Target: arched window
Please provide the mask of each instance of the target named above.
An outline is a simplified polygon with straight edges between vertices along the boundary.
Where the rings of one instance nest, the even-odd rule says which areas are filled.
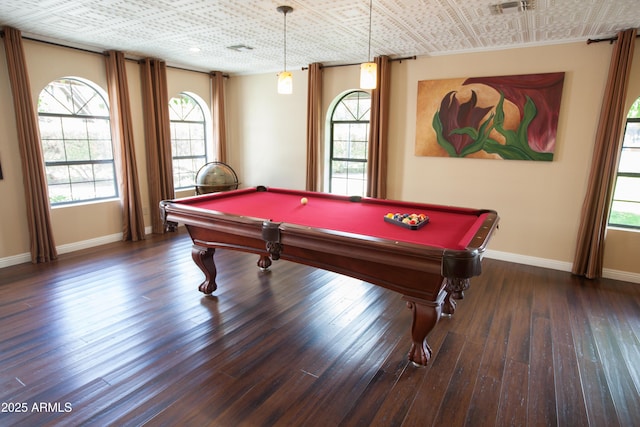
[[[612,226],[640,229],[640,97],[634,103],[628,113],[623,143],[620,155],[609,223]]]
[[[183,93],[178,97],[170,98],[169,107],[173,164],[174,185],[176,189],[194,188],[195,184],[195,179],[197,172],[207,161],[208,150],[207,145],[207,124],[205,112],[198,99],[189,94]]]
[[[110,119],[107,98],[98,87],[78,78],[68,77],[50,82],[41,92],[38,101],[39,127],[43,151],[49,196],[51,206],[113,198],[118,196],[118,191],[110,126]]]
[[[344,95],[336,102],[331,114],[330,124],[329,165],[329,192],[336,194],[365,196],[366,195],[369,124],[371,102],[370,93],[363,91],[353,91]]]

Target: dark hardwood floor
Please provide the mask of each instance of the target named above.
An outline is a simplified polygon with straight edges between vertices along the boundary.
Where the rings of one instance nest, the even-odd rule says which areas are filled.
[[[117,243],[61,257],[57,262],[41,265],[26,264],[0,269],[0,425],[54,425],[317,426],[627,426],[640,425],[640,285],[607,280],[587,281],[567,273],[485,259],[483,275],[475,279],[453,318],[441,320],[428,339],[435,355],[425,369],[408,364],[410,313],[398,294],[347,277],[283,261],[275,262],[270,273],[261,273],[255,266],[257,256],[218,250],[219,287],[214,296],[204,296],[196,290],[203,276],[192,261],[190,239],[184,231],[135,243]]]

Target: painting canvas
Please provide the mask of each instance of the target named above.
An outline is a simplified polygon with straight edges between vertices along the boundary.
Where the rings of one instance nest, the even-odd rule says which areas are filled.
[[[418,88],[415,154],[421,156],[461,157],[497,159],[551,161],[555,150],[558,119],[564,80],[564,72],[534,74],[418,81]]]

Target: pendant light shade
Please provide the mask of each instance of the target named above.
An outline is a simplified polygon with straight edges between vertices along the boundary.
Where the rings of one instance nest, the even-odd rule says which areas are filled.
[[[284,67],[283,71],[278,74],[278,84],[277,86],[279,94],[292,94],[293,90],[293,80],[292,73],[286,70],[286,44],[287,40],[286,33],[286,15],[294,10],[289,6],[279,6],[276,10],[284,15]]]
[[[372,62],[369,62],[360,64],[360,89],[376,89],[377,71],[377,67],[376,63]]]
[[[292,73],[287,71],[283,71],[278,74],[278,79],[277,88],[279,94],[292,94],[293,90],[293,82]]]
[[[361,64],[360,75],[360,89],[376,89],[377,73],[377,67],[375,63],[370,61],[371,55],[371,33],[372,11],[372,0],[370,0],[369,9],[369,25],[368,58],[369,62],[363,63]]]

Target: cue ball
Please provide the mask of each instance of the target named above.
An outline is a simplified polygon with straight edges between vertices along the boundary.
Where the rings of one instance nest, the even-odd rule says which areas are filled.
[[[308,199],[306,197],[302,197],[300,201],[302,205],[306,205],[308,203]]]

